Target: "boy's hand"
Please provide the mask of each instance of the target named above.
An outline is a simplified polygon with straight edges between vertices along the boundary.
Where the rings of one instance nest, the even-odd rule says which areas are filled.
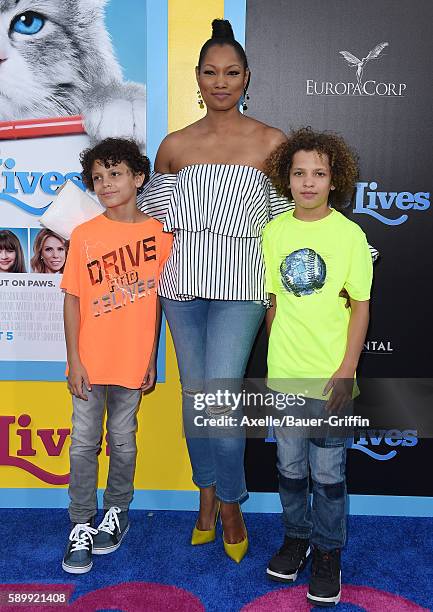
[[[156,379],[156,365],[154,361],[151,361],[144,376],[141,388],[142,393],[146,392],[154,386]]]
[[[323,390],[323,395],[325,396],[332,390],[331,395],[326,405],[326,411],[330,413],[334,412],[338,413],[352,400],[352,396],[354,380],[354,374],[355,373],[343,368],[339,368],[328,381]]]
[[[91,391],[91,388],[88,376],[86,370],[81,362],[74,365],[70,365],[69,369],[68,382],[68,388],[71,394],[82,400],[87,401],[88,399],[85,390]]]

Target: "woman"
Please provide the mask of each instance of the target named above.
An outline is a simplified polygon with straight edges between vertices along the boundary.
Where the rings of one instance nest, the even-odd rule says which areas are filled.
[[[34,254],[31,260],[31,267],[33,272],[54,274],[57,273],[63,273],[69,244],[68,242],[47,228],[43,228],[37,235],[33,247]]]
[[[174,232],[174,245],[160,281],[159,294],[175,345],[182,386],[184,423],[194,482],[200,488],[200,509],[191,544],[201,544],[215,540],[215,526],[219,510],[221,514],[225,552],[239,563],[249,546],[239,504],[247,495],[243,465],[245,437],[239,432],[220,431],[216,433],[209,428],[191,426],[194,416],[200,414],[194,407],[195,394],[219,389],[218,379],[242,380],[254,340],[265,313],[264,266],[261,248],[261,231],[271,218],[289,207],[287,200],[272,197],[270,182],[263,172],[266,157],[286,138],[282,132],[241,114],[238,103],[245,98],[250,76],[246,55],[242,47],[234,38],[230,22],[214,19],[212,37],[201,49],[196,74],[199,90],[198,104],[207,106],[206,117],[166,137],[159,148],[155,164],[155,173],[140,199],[139,208],[164,221],[164,230]],[[207,406],[206,415],[231,414],[231,405]]]
[[[18,237],[11,230],[0,230],[0,273],[25,273],[26,271],[24,253]]]

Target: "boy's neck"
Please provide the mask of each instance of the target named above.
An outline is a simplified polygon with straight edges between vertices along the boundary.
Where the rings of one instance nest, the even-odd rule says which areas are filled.
[[[112,208],[107,208],[103,214],[109,219],[115,221],[127,223],[135,223],[143,219],[140,218],[144,215],[138,210],[136,203],[136,198],[122,205],[117,206]]]
[[[312,222],[320,220],[328,216],[333,211],[329,207],[327,203],[324,205],[314,209],[307,209],[297,205],[295,201],[295,209],[293,213],[293,217],[299,220],[307,222]]]

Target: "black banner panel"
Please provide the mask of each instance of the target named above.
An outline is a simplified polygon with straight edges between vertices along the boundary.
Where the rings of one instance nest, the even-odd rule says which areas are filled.
[[[349,2],[308,0],[247,0],[246,52],[252,73],[247,114],[286,132],[303,126],[311,126],[315,130],[336,132],[343,136],[360,157],[360,179],[352,202],[346,211],[346,215],[362,227],[369,241],[382,254],[374,266],[375,274],[371,305],[371,323],[358,372],[362,390],[362,378],[430,378],[433,374],[433,219],[431,201],[433,174],[431,166],[433,134],[432,108],[433,82],[431,75],[433,5],[431,0],[353,0]],[[433,480],[426,477],[426,467],[433,462],[433,441],[422,436],[415,425],[409,429],[367,429],[356,434],[348,454],[347,476],[349,493],[368,494],[433,496]],[[246,457],[248,485],[250,491],[277,491],[274,442],[249,438]],[[247,376],[260,377],[266,373],[266,336],[262,329],[250,361]]]

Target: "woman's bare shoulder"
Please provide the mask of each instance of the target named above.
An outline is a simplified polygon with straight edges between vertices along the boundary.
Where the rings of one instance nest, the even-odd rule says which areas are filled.
[[[259,121],[254,120],[253,129],[251,136],[251,140],[254,144],[256,151],[260,151],[261,158],[263,163],[279,145],[287,141],[287,136],[279,129],[268,125]]]
[[[181,129],[173,132],[169,134],[164,138],[159,147],[155,162],[155,172],[168,173],[172,172],[173,162],[178,156],[181,151],[187,146],[188,140],[192,139],[197,132],[197,124],[200,122],[196,122]]]
[[[162,141],[159,147],[155,161],[154,168],[156,172],[165,173],[170,173],[172,159],[176,155],[181,139],[180,133],[182,130],[174,132],[167,135]]]
[[[282,130],[271,126],[252,118],[248,118],[248,126],[251,131],[251,136],[257,140],[257,144],[261,144],[266,150],[271,151],[279,145],[286,141],[287,137]]]
[[[266,138],[270,145],[272,149],[287,141],[287,136],[282,130],[270,126],[266,126],[267,130],[266,131]]]
[[[257,130],[261,137],[266,143],[270,148],[274,148],[287,140],[287,136],[283,131],[279,129],[258,121],[255,122],[258,123]]]

